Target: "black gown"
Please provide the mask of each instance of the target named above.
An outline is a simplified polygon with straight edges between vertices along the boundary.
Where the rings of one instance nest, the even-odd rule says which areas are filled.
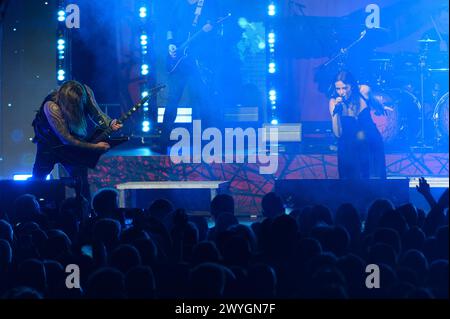
[[[358,117],[345,116],[341,116],[342,135],[338,140],[338,168],[340,179],[386,179],[386,169],[384,147],[382,137],[371,117],[370,108],[368,107],[359,113]]]

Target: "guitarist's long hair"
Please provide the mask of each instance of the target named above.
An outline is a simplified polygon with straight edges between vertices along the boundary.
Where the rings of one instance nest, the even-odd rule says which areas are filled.
[[[67,81],[61,85],[57,92],[57,103],[60,107],[65,118],[69,125],[74,127],[81,128],[85,128],[87,125],[86,120],[84,114],[84,109],[87,99],[87,94],[85,89],[83,85],[76,81]]]

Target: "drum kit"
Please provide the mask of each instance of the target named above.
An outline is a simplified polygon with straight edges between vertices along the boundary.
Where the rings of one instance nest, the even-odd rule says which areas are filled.
[[[395,55],[376,55],[369,59],[366,72],[371,76],[365,81],[372,89],[372,98],[387,111],[382,115],[377,115],[373,109],[372,117],[380,132],[387,147],[394,149],[400,147],[435,149],[448,148],[449,128],[448,74],[449,70],[448,63],[448,52],[431,52],[430,46],[437,44],[437,40],[427,38],[418,40],[421,47],[419,54],[402,53]]]

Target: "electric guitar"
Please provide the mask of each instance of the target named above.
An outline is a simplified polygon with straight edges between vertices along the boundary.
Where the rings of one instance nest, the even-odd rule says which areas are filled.
[[[202,28],[190,36],[189,34],[188,39],[179,46],[178,46],[176,50],[177,54],[174,58],[168,54],[167,63],[167,70],[169,74],[174,72],[184,60],[188,57],[188,53],[189,45],[197,38],[202,34],[207,32]],[[214,26],[221,23],[227,19],[232,15],[230,13],[225,16],[218,19],[215,23],[210,25]]]
[[[66,145],[63,144],[52,147],[53,153],[61,159],[73,164],[90,168],[95,168],[100,158],[105,152],[77,147],[78,146]],[[113,132],[112,128],[108,127],[109,128],[97,128],[94,132],[86,141],[87,142],[95,144],[101,142],[106,142],[113,148],[126,142],[130,139],[128,136],[113,137],[111,135]],[[131,115],[137,111],[155,94],[165,87],[165,85],[161,85],[151,89],[148,95],[143,98],[137,103],[127,112],[121,116],[118,120],[120,123],[124,123]]]

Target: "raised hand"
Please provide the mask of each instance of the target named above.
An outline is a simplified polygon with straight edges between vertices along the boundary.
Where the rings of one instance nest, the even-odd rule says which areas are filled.
[[[419,193],[425,196],[426,195],[430,194],[430,185],[429,185],[424,177],[420,177],[419,180],[419,185],[416,185],[416,188]]]

